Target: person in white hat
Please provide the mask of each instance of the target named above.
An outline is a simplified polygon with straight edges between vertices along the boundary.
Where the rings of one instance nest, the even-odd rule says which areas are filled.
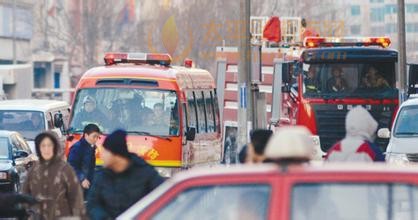
[[[271,162],[283,164],[297,164],[309,162],[313,158],[314,154],[314,144],[311,135],[310,131],[305,127],[301,126],[287,126],[279,129],[270,139],[266,146],[265,153],[266,162]]]

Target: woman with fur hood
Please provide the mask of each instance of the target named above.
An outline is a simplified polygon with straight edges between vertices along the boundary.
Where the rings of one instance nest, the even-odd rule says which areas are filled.
[[[70,217],[84,219],[86,215],[85,206],[84,208],[82,190],[76,175],[71,166],[61,159],[59,155],[59,143],[55,135],[49,132],[45,132],[38,135],[35,139],[35,145],[36,151],[39,161],[33,166],[29,172],[23,187],[23,192],[36,198],[39,202],[35,207],[35,213],[40,215],[33,218],[37,219],[58,219],[64,217]]]

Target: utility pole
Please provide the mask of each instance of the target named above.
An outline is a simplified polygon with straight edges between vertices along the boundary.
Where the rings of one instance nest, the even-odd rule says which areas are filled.
[[[17,64],[17,60],[16,41],[16,6],[16,0],[13,0],[13,9],[12,14],[13,12],[12,19],[12,26],[13,24],[12,31],[12,36],[13,56],[13,65]]]
[[[398,44],[399,58],[398,65],[399,65],[398,69],[399,75],[399,100],[401,104],[405,99],[406,95],[405,96],[406,90],[406,45],[405,24],[405,1],[403,0],[399,0],[397,1],[398,5],[398,14],[397,12],[398,18]]]
[[[240,55],[239,63],[238,90],[238,97],[239,102],[238,111],[238,129],[237,148],[241,147],[247,143],[248,126],[248,121],[252,121],[253,114],[252,113],[253,109],[249,103],[253,103],[251,99],[250,91],[251,87],[250,81],[251,71],[251,55],[250,38],[251,40],[250,31],[250,6],[251,8],[250,0],[240,0],[240,16],[243,20],[240,21],[239,32],[240,30],[240,45],[239,49]]]

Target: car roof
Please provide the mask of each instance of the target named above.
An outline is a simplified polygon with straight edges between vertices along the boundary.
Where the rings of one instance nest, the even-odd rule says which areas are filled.
[[[8,100],[0,101],[0,110],[17,110],[38,111],[42,111],[42,112],[57,108],[64,107],[69,107],[69,105],[67,102],[54,100],[34,99],[15,99],[13,100]]]
[[[391,166],[385,163],[376,163],[372,164],[368,163],[329,163],[317,164],[313,163],[308,165],[294,165],[290,166],[285,169],[282,167],[275,164],[245,165],[239,165],[227,167],[223,166],[217,166],[209,168],[197,168],[176,174],[171,180],[175,182],[180,182],[192,178],[197,178],[223,175],[227,176],[232,175],[245,175],[264,174],[275,175],[279,174],[316,173],[337,173],[341,174],[358,173],[401,173],[418,175],[418,166],[411,166],[405,167]]]
[[[413,106],[418,105],[418,98],[411,98],[413,99],[409,99],[402,103],[401,108],[405,106]]]
[[[177,184],[188,180],[214,177],[219,178],[227,178],[233,176],[271,176],[289,174],[289,175],[296,174],[316,175],[317,174],[332,174],[333,176],[337,176],[361,174],[381,174],[396,177],[400,174],[407,174],[418,175],[418,165],[404,166],[395,166],[384,163],[316,163],[300,165],[280,166],[273,163],[264,163],[266,164],[236,165],[227,166],[221,165],[203,168],[195,168],[175,174],[174,176],[166,181],[161,186],[132,206],[120,216],[116,219],[129,219],[138,214],[138,210],[142,210],[153,202],[172,187]]]
[[[181,71],[184,72],[200,72],[210,74],[208,71],[202,69],[194,68],[187,68],[179,66],[166,66],[143,64],[118,64],[116,65],[104,66],[94,67],[90,69],[84,74],[83,73],[83,78],[108,77],[113,77],[117,76],[122,78],[125,77],[135,77],[142,76],[140,77],[162,78],[176,80],[176,74]]]

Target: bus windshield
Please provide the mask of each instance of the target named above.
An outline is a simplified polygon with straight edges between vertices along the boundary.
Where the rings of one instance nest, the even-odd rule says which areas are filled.
[[[396,98],[398,94],[395,85],[396,79],[395,62],[388,62],[372,63],[336,63],[314,64],[303,64],[303,91],[304,97],[311,98],[322,98],[326,99],[333,98],[375,98],[380,99],[387,98],[391,99]]]
[[[80,133],[87,124],[94,123],[98,125],[106,135],[117,129],[124,129],[131,134],[169,136],[179,136],[179,120],[177,96],[175,91],[138,89],[128,88],[90,88],[80,90],[77,94],[74,104],[72,114],[72,119],[70,125],[70,132]]]

